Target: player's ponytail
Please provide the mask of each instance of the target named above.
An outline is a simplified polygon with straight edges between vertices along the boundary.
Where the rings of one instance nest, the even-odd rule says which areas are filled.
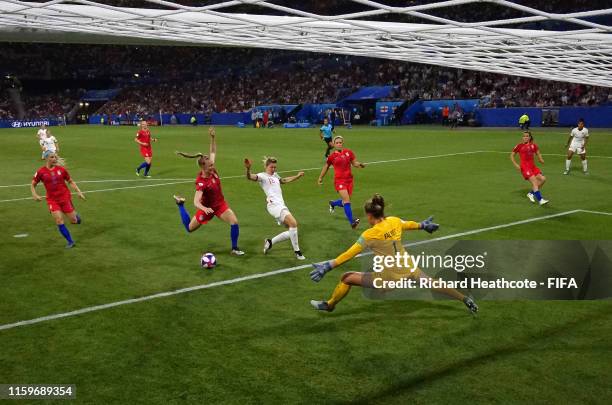
[[[176,151],[176,154],[183,157],[188,158],[200,158],[204,156],[202,153],[193,154],[183,153],[185,152]]]
[[[385,204],[384,199],[379,193],[375,193],[372,198],[365,203],[364,209],[366,213],[371,215],[375,218],[379,219],[380,218],[384,218],[384,212]]]
[[[201,153],[194,154],[190,154],[178,151],[176,151],[176,154],[185,158],[198,158],[198,165],[202,166],[207,159],[208,161],[208,156]]]

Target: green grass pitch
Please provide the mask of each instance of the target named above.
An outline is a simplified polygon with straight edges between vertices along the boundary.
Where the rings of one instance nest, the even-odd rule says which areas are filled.
[[[343,270],[360,269],[357,260],[329,274],[319,284],[312,283],[304,269],[33,324],[0,330],[0,383],[76,383],[78,402],[91,404],[222,403],[551,403],[610,403],[612,305],[611,301],[481,301],[481,313],[473,319],[459,302],[367,301],[356,288],[331,314],[314,312],[307,301],[328,297]],[[293,257],[289,243],[276,245],[267,257],[261,253],[263,239],[281,231],[265,209],[265,196],[257,184],[244,179],[243,157],[277,156],[280,170],[290,174],[306,168],[306,177],[283,187],[286,202],[299,223],[301,248],[310,263],[334,257],[358,239],[341,212],[329,216],[326,201],[335,198],[332,172],[321,188],[315,183],[323,160],[323,145],[316,130],[218,128],[217,168],[223,179],[223,192],[241,222],[240,247],[248,253],[239,259],[229,255],[229,226],[216,218],[191,235],[183,230],[172,195],[177,192],[192,200],[197,163],[174,156],[174,151],[207,152],[207,128],[175,127],[151,128],[155,137],[152,180],[137,178],[133,171],[142,160],[134,140],[135,128],[73,126],[53,129],[73,177],[86,193],[87,201],[73,200],[84,221],[81,226],[68,225],[78,247],[67,251],[44,202],[33,202],[27,185],[36,169],[42,165],[34,129],[1,130],[0,186],[0,207],[0,326],[12,323],[118,301],[302,265]],[[432,213],[442,228],[433,236],[420,232],[406,232],[404,241],[417,241],[577,210],[612,212],[612,130],[593,129],[588,149],[591,175],[583,176],[575,157],[571,176],[562,176],[567,129],[533,130],[546,162],[540,166],[548,179],[542,194],[552,202],[544,208],[530,204],[525,195],[529,186],[509,162],[509,153],[521,137],[516,129],[463,129],[452,131],[438,127],[371,128],[337,129],[361,162],[378,162],[355,171],[354,212],[363,219],[363,202],[377,191],[387,199],[387,214],[420,221]],[[474,233],[464,239],[612,239],[612,216],[581,211],[528,223]],[[198,259],[203,251],[215,252],[220,265],[213,270],[201,270]]]

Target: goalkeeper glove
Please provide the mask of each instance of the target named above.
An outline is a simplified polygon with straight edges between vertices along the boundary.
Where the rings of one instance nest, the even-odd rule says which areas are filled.
[[[314,282],[318,282],[323,278],[326,273],[332,270],[331,261],[325,261],[327,262],[319,263],[313,263],[312,265],[314,269],[314,270],[310,272],[310,277]]]
[[[430,216],[425,220],[420,223],[420,228],[431,234],[439,228],[439,224],[437,224],[433,222],[433,216]]]

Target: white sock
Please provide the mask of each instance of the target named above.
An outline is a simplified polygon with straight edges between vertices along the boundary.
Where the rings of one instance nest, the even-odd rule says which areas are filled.
[[[587,160],[585,159],[586,160],[582,160],[582,164],[583,170],[584,172],[588,171],[587,166],[588,168],[587,164]]]
[[[288,232],[289,234],[294,251],[298,251],[300,250],[298,240],[298,229],[296,228],[289,228]]]
[[[565,162],[566,170],[568,170],[569,172],[571,164],[571,160],[566,160]]]
[[[272,245],[273,245],[286,240],[290,238],[290,233],[289,231],[285,231],[281,233],[272,238]]]

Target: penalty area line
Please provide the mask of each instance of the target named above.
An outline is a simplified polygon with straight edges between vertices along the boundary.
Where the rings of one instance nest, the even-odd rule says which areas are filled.
[[[607,212],[591,210],[580,210],[581,212],[594,214],[599,215],[601,215],[612,216],[612,212]]]
[[[311,264],[296,266],[267,272],[254,274],[216,282],[188,287],[170,291],[162,292],[146,296],[87,307],[72,311],[61,313],[0,325],[0,330],[7,330],[15,328],[63,318],[71,317],[87,313],[99,311],[116,307],[148,301],[160,298],[168,297],[195,291],[213,288],[221,286],[234,284],[246,281],[274,276],[299,270],[310,268]],[[530,218],[523,220],[487,227],[472,230],[449,235],[437,238],[403,244],[405,247],[416,246],[459,237],[485,232],[548,219],[558,217],[569,215],[580,212],[608,215],[612,213],[600,212],[577,209],[560,213]],[[357,257],[361,257],[372,254],[369,252],[358,255]]]

